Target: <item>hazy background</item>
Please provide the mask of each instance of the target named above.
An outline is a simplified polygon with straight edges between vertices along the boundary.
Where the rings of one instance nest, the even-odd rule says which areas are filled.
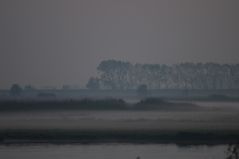
[[[239,63],[239,0],[119,0],[0,0],[0,88],[8,88],[13,83],[28,84],[32,84],[36,86],[46,86],[51,85],[60,87],[63,84],[79,85],[83,87],[90,76],[96,74],[96,66],[104,59],[113,59],[144,63],[164,63],[169,64],[183,62],[207,62],[230,63]]]

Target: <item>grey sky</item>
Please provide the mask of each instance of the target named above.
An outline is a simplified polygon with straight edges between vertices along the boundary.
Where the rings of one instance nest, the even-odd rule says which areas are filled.
[[[89,77],[96,74],[96,68],[100,61],[106,59],[113,59],[126,60],[131,62],[150,63],[176,63],[188,61],[193,62],[239,63],[239,0],[0,0],[0,88],[8,88],[12,83],[31,84],[38,86],[44,86],[51,85],[60,86],[63,84],[84,85]]]

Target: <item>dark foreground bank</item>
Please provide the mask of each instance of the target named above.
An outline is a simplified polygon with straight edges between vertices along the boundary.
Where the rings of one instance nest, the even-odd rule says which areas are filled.
[[[205,145],[228,144],[234,144],[239,142],[239,132],[196,132],[184,131],[178,132],[170,131],[166,132],[152,131],[107,131],[101,130],[103,131],[81,130],[0,130],[0,144],[18,144],[41,143],[64,144],[79,143],[83,144],[100,143],[145,143],[145,144],[149,143],[172,144],[170,143],[181,145],[198,145],[196,144]]]
[[[148,98],[143,100],[142,100],[137,103],[131,104],[133,103],[126,103],[124,100],[120,99],[92,99],[70,100],[6,100],[0,101],[0,112],[26,111],[52,110],[193,110],[200,109],[200,107],[190,103],[180,102],[181,103],[167,101],[160,98]]]

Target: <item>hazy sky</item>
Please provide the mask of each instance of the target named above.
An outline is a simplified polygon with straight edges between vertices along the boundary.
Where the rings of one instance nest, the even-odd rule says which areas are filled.
[[[106,59],[113,59],[126,60],[131,62],[150,63],[162,63],[197,62],[239,63],[239,0],[0,0],[0,88],[8,88],[12,83],[29,84],[40,86],[71,84],[84,86],[89,76],[96,75],[96,68],[100,61]]]

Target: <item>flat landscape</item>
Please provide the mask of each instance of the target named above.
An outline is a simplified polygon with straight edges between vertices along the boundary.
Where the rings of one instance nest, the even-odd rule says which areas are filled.
[[[194,111],[190,110],[175,111],[169,110],[147,110],[149,111],[123,110],[109,111],[103,110],[99,111],[87,110],[41,110],[26,112],[22,111],[14,112],[6,112],[0,113],[0,133],[3,143],[24,141],[45,142],[53,140],[56,141],[70,141],[79,142],[87,140],[90,142],[99,140],[103,142],[114,141],[120,141],[129,142],[133,141],[152,142],[171,142],[180,140],[193,142],[195,140],[209,144],[204,140],[214,140],[211,142],[236,142],[239,138],[239,103],[235,102],[195,102],[193,103],[200,106],[204,109]]]

